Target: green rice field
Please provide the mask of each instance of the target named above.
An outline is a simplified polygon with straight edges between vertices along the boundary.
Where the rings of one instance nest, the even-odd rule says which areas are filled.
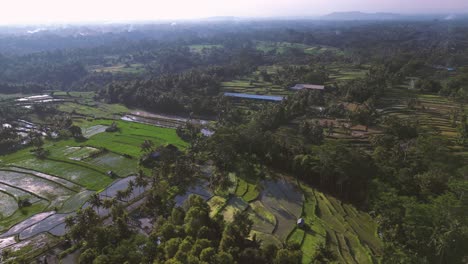
[[[296,184],[290,179],[277,175],[273,178],[257,184],[259,187],[238,177],[235,192],[225,197],[215,196],[208,201],[211,210],[210,214],[213,218],[216,214],[222,214],[226,221],[231,221],[235,212],[246,210],[253,223],[251,236],[267,239],[273,243],[283,241],[293,242],[299,244],[303,253],[302,263],[311,263],[315,256],[317,248],[321,245],[325,245],[331,249],[338,263],[378,263],[382,255],[383,243],[377,235],[377,223],[367,214],[359,211],[349,204],[345,204],[334,198],[302,184]],[[246,203],[245,196],[252,185],[255,190],[261,190],[254,199]],[[305,221],[305,226],[301,228],[297,226],[296,221],[302,217]]]
[[[170,143],[183,150],[188,144],[178,137],[174,129],[163,128],[142,124],[118,120],[102,119],[86,120],[82,118],[74,118],[75,125],[80,126],[87,137],[83,139],[51,140],[46,140],[43,147],[49,153],[45,159],[39,159],[31,153],[32,147],[25,148],[10,154],[0,156],[0,206],[2,210],[0,217],[0,231],[4,231],[13,225],[37,213],[55,210],[61,213],[69,213],[81,207],[94,192],[99,192],[115,181],[115,177],[126,177],[138,172],[138,160],[141,154],[140,145],[146,140],[152,140],[156,146]],[[117,106],[105,106],[105,114],[116,113],[122,109]],[[109,126],[114,122],[118,125],[118,132],[105,132],[105,128]],[[26,199],[32,204],[22,208],[18,208],[18,199]],[[106,173],[111,170],[115,174],[111,177]]]

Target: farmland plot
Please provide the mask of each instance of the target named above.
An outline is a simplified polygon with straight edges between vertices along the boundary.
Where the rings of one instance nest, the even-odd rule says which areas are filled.
[[[115,182],[111,185],[104,191],[100,194],[110,197],[114,197],[116,196],[118,191],[125,190],[128,186],[130,181],[135,181],[136,177],[132,176],[133,177],[129,177],[122,179],[121,179]],[[134,195],[138,195],[142,193],[144,193],[143,192],[142,188],[136,188],[135,186],[134,191]]]
[[[96,125],[94,126],[82,129],[83,136],[87,138],[89,138],[95,135],[105,132],[108,127],[109,126],[100,125]]]
[[[0,238],[3,238],[11,236],[19,233],[23,230],[41,221],[54,214],[53,210],[50,212],[46,212],[37,214],[17,224],[11,228],[6,232],[0,235]]]
[[[23,229],[19,235],[19,239],[22,240],[30,238],[38,234],[46,232],[61,224],[65,221],[65,218],[72,214],[54,214],[35,224]]]
[[[121,121],[116,121],[119,131],[110,133],[110,132],[103,133],[92,136],[89,140],[86,141],[86,145],[99,148],[105,148],[112,152],[120,154],[126,154],[135,157],[139,157],[141,154],[141,150],[140,145],[146,140],[151,140],[156,146],[168,143],[170,143],[182,149],[186,147],[188,144],[179,138],[174,129],[163,128],[137,123]],[[84,125],[111,125],[112,121],[108,120],[98,120]]]
[[[306,232],[301,248],[303,252],[303,263],[310,263],[315,253],[315,248],[322,243],[326,243],[336,255],[338,261],[345,263],[375,263],[376,259],[381,255],[382,247],[382,243],[376,235],[377,226],[370,216],[362,212],[360,212],[350,205],[345,204],[334,198],[303,185],[302,187],[306,196],[302,217],[304,217],[307,225]]]
[[[5,218],[11,215],[18,209],[18,205],[17,202],[14,197],[6,193],[0,192],[0,208],[2,209],[0,213],[0,219],[1,219]]]
[[[206,182],[201,181],[194,186],[190,187],[184,195],[179,195],[175,197],[175,201],[177,206],[182,206],[183,204],[188,198],[191,194],[197,195],[204,199],[206,201],[207,201],[214,196],[210,189],[208,187],[208,183]]]
[[[89,147],[67,147],[66,149],[62,151],[62,154],[67,157],[67,158],[72,160],[79,161],[83,160],[95,154],[100,152],[100,150],[95,148]]]
[[[95,192],[86,190],[72,196],[67,200],[64,202],[62,208],[58,211],[62,213],[71,212],[82,206],[91,196],[91,195]]]
[[[281,180],[277,181],[265,181],[263,184],[264,190],[260,196],[260,200],[271,213],[276,217],[277,225],[274,234],[278,236],[281,240],[285,241],[290,233],[296,225],[296,220],[300,217],[302,209],[303,197],[302,193],[293,185],[285,180]]]
[[[41,197],[44,197],[49,200],[53,200],[61,196],[69,196],[74,193],[70,190],[65,188],[58,184],[48,180],[30,175],[22,173],[9,171],[0,171],[0,183],[8,185],[17,187],[28,192],[36,194]]]
[[[24,207],[20,209],[15,211],[14,214],[6,218],[2,219],[0,219],[0,232],[2,232],[9,228],[17,223],[29,218],[30,217],[45,210],[46,210],[49,205],[49,203],[43,200],[41,200],[35,203],[34,203],[30,206]]]
[[[66,180],[62,178],[54,176],[39,172],[22,168],[14,167],[12,167],[4,169],[9,171],[21,173],[28,174],[54,182],[72,190],[78,190],[82,188],[78,185],[72,182]]]
[[[39,202],[37,201],[41,200],[40,198],[33,194],[17,188],[15,187],[3,184],[0,183],[0,192],[2,192],[7,193],[11,195],[17,200],[21,198],[23,199],[27,198],[32,203]]]
[[[129,175],[137,172],[138,162],[136,159],[128,158],[122,156],[114,153],[105,153],[91,159],[87,159],[85,162],[104,169],[107,170],[111,170],[116,173],[120,177]]]
[[[274,215],[265,208],[263,204],[259,201],[256,201],[252,203],[251,202],[248,212],[250,218],[254,223],[252,229],[260,232],[267,233],[271,234],[274,231],[276,223],[276,219]]]
[[[232,222],[235,213],[238,212],[244,211],[248,206],[248,204],[242,199],[238,197],[233,197],[231,198],[230,198],[225,207],[222,213],[224,217],[224,220],[228,222]]]
[[[91,190],[97,190],[103,188],[112,182],[111,178],[105,175],[104,171],[99,171],[73,161],[65,162],[66,161],[48,159],[44,160],[40,160],[35,158],[30,158],[14,162],[12,165],[24,168],[32,169],[54,175],[59,175],[69,181],[80,184]]]
[[[0,238],[0,251],[3,247],[4,248],[16,243],[15,237],[13,236],[5,238]]]

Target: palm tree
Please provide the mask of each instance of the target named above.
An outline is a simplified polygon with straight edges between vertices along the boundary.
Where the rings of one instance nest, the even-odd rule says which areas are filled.
[[[116,194],[116,198],[117,200],[121,200],[122,201],[125,197],[126,195],[124,191],[120,190],[118,190]]]
[[[65,218],[65,222],[64,222],[67,229],[69,229],[74,226],[75,222],[75,218],[72,216],[68,216]]]
[[[136,177],[135,182],[137,187],[146,187],[148,184],[147,180],[145,178],[146,176],[144,174],[142,170],[140,170]]]
[[[151,151],[154,145],[154,143],[150,140],[146,140],[140,145],[141,149],[141,152],[147,153]]]
[[[128,194],[130,197],[133,193],[134,187],[136,186],[135,181],[131,180],[128,183],[128,188],[127,186],[126,192],[128,192]],[[131,197],[129,198],[133,198],[135,197]]]
[[[102,204],[105,209],[109,209],[117,203],[116,199],[114,198],[111,199],[107,198],[108,199],[104,199]]]
[[[98,193],[94,193],[91,197],[90,199],[90,203],[92,206],[93,207],[97,208],[98,212],[99,215],[99,207],[102,206],[102,202],[99,194]]]

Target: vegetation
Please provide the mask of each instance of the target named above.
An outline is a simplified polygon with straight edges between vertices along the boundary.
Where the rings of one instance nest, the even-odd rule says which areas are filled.
[[[17,35],[0,40],[0,222],[2,253],[1,263],[30,262],[44,251],[32,251],[31,241],[60,243],[63,256],[74,251],[81,263],[465,263],[468,251],[467,186],[468,131],[467,106],[468,54],[467,25],[459,21],[390,21],[383,23],[319,23],[304,21],[264,21],[183,25],[167,30],[164,25],[136,25],[137,33],[123,31],[75,38],[60,30],[60,38],[52,33],[31,38]],[[286,97],[281,102],[267,102],[223,97],[223,92],[232,92]],[[290,89],[300,83],[323,85],[325,89]]]

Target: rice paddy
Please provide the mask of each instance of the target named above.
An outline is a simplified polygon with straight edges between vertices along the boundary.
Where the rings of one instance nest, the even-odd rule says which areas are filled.
[[[42,214],[46,217],[55,211],[59,214],[69,214],[82,207],[93,193],[101,191],[116,181],[115,177],[125,177],[132,175],[138,171],[138,159],[141,154],[140,145],[146,140],[152,140],[156,146],[170,143],[183,150],[188,144],[178,137],[174,129],[162,128],[149,125],[123,121],[118,119],[129,110],[121,105],[110,105],[91,101],[94,93],[58,93],[53,96],[72,98],[76,98],[75,102],[64,101],[57,104],[59,110],[72,115],[75,124],[82,128],[84,139],[50,140],[45,140],[43,148],[49,152],[46,158],[40,159],[31,152],[32,147],[25,148],[6,155],[0,156],[0,206],[2,210],[0,217],[0,232],[9,230],[6,235],[12,232],[17,234],[21,232],[20,239],[28,240],[40,233],[48,232],[59,235],[63,234],[64,228],[59,221],[43,221],[38,219]],[[114,121],[119,129],[115,132],[109,132],[105,131]],[[121,188],[121,182],[117,181],[117,185],[113,185],[107,190],[111,195],[114,188]],[[27,201],[23,207],[18,207],[20,201]],[[108,175],[108,170],[113,172],[112,177]],[[60,216],[56,215],[48,220],[52,220]],[[39,221],[41,225],[31,225]],[[18,227],[9,228],[19,223]],[[97,117],[109,119],[93,119]],[[142,191],[137,188],[137,192]]]
[[[316,249],[319,245],[324,244],[328,245],[340,263],[377,263],[382,254],[383,245],[381,239],[377,237],[377,225],[371,217],[367,213],[360,212],[350,205],[344,204],[332,197],[324,194],[302,184],[305,195],[305,201],[302,214],[306,224],[304,228],[296,228],[289,237],[288,241],[298,242],[302,236],[301,248],[303,252],[303,263],[310,263],[315,255]]]
[[[337,54],[345,54],[340,50],[334,47],[320,46],[311,46],[299,43],[281,42],[256,41],[257,49],[266,53],[270,53],[272,52],[276,54],[283,54],[290,50],[295,49],[302,50],[305,54],[314,55],[319,54],[327,52],[331,52]]]
[[[274,173],[274,177],[256,184],[250,183],[237,176],[235,192],[229,193],[224,197],[216,195],[207,201],[211,210],[210,217],[221,213],[226,221],[232,221],[234,214],[241,211],[246,211],[253,223],[251,236],[255,236],[259,239],[265,239],[272,243],[291,242],[299,244],[303,253],[302,263],[311,263],[316,255],[317,249],[320,245],[327,245],[332,251],[339,263],[377,263],[382,255],[382,241],[377,235],[377,223],[367,214],[359,211],[349,204],[344,204],[332,197],[299,183],[295,184],[291,179]],[[254,190],[262,189],[255,198],[247,202],[245,198],[250,188]],[[303,227],[298,226],[297,221],[300,217],[306,221]]]
[[[143,64],[116,64],[118,65],[114,65],[106,67],[96,67],[92,68],[93,71],[101,73],[119,73],[134,74],[138,74],[142,73],[146,70],[145,69]]]

